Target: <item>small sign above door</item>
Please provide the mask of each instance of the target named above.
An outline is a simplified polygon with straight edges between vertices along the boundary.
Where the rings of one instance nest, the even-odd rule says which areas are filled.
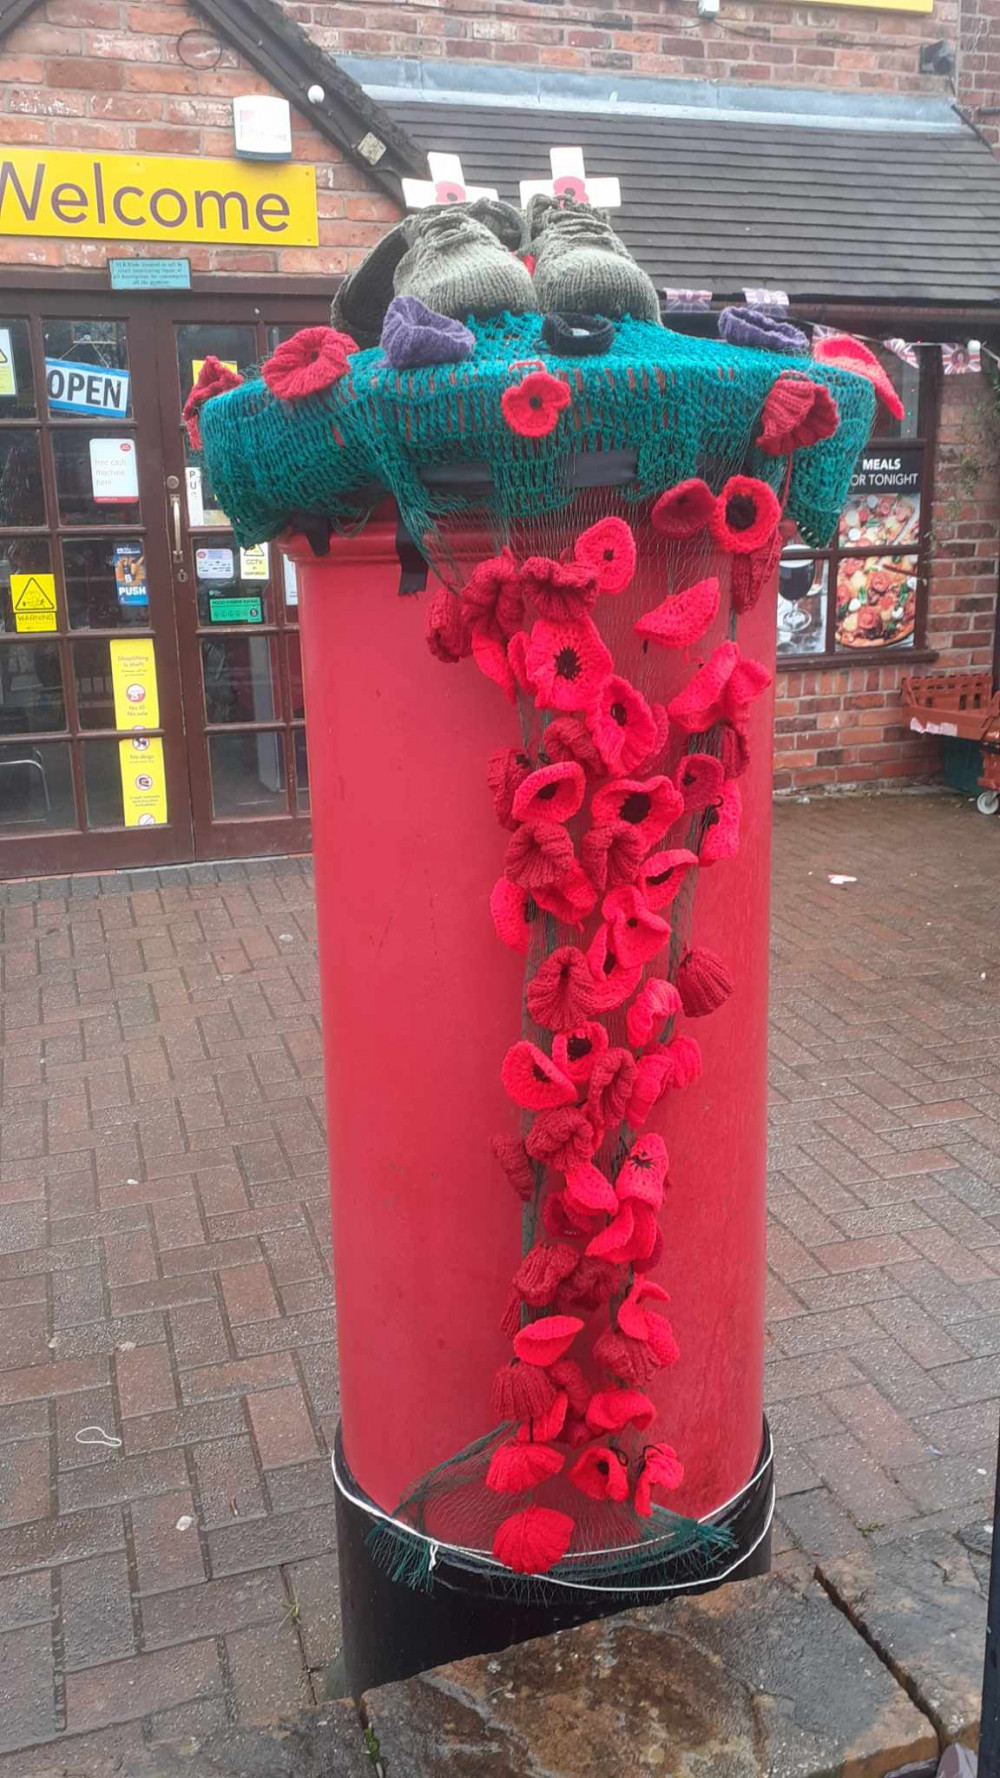
[[[189,289],[191,285],[191,265],[189,259],[147,258],[143,257],[121,258],[109,257],[108,262],[112,290],[153,289]]]

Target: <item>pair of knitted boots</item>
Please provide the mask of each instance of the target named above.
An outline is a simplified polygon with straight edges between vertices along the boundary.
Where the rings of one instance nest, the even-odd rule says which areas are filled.
[[[456,319],[535,311],[659,321],[659,307],[655,288],[611,227],[605,212],[569,200],[539,195],[532,198],[524,215],[501,200],[487,199],[418,211],[398,224],[342,283],[333,302],[332,323],[365,346],[377,344],[386,310],[394,296],[415,296],[434,312]],[[522,254],[531,255],[534,270],[530,272]]]

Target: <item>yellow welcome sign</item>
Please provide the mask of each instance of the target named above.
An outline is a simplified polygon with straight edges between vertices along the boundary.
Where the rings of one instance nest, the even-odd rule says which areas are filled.
[[[236,244],[317,245],[318,239],[315,175],[312,165],[125,155],[0,147],[0,235],[219,243]]]
[[[932,14],[934,7],[934,0],[810,0],[811,4],[827,6],[850,6],[882,11],[895,11],[912,14]],[[791,3],[798,3],[798,0],[791,0]]]

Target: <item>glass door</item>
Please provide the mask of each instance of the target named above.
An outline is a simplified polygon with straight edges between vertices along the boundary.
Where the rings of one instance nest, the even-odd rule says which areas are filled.
[[[193,832],[182,726],[170,563],[164,524],[158,390],[155,377],[155,327],[150,312],[127,311],[119,299],[90,294],[9,302],[0,312],[0,877],[146,865],[193,857]]]

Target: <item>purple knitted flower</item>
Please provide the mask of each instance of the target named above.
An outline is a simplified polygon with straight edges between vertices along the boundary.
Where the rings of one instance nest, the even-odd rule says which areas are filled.
[[[459,362],[472,356],[475,349],[475,336],[463,323],[436,313],[415,296],[397,296],[389,305],[382,328],[381,347],[388,363],[398,369],[414,369],[441,363]]]
[[[742,346],[797,356],[809,356],[809,341],[803,333],[788,322],[775,319],[762,310],[747,306],[737,306],[724,309],[718,317],[718,333],[729,345]]]

